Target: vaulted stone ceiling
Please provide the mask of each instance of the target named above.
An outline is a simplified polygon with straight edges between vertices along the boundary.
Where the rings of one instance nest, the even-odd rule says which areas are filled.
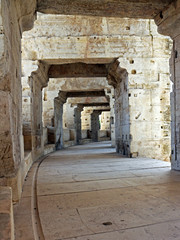
[[[37,9],[39,12],[51,14],[79,15],[103,16],[106,17],[120,17],[141,18],[145,18],[149,19],[153,18],[169,5],[171,3],[177,1],[169,0],[38,0]]]

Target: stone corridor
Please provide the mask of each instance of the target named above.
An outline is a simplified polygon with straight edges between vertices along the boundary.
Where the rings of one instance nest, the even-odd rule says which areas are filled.
[[[101,142],[75,146],[52,153],[35,163],[30,170],[26,179],[20,203],[14,206],[15,216],[15,230],[16,240],[32,240],[36,239],[47,240],[127,240],[163,240],[180,239],[180,172],[170,170],[170,163],[148,158],[132,158],[120,157],[111,146],[110,142]]]

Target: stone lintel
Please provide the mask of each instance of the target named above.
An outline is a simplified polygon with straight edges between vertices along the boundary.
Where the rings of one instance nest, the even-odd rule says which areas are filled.
[[[110,110],[110,108],[106,109],[108,108],[102,109],[104,108],[100,109],[96,109],[92,111],[94,112],[91,114],[99,114],[99,115],[103,112],[109,112]]]
[[[89,97],[84,97],[72,98],[68,98],[68,103],[73,105],[82,104],[89,104],[94,103],[92,104],[97,103],[108,103],[108,102],[105,96],[101,97],[91,97],[93,98]]]
[[[51,14],[75,15],[87,15],[91,16],[114,17],[118,17],[141,18],[152,19],[163,9],[169,5],[173,0],[140,0],[136,1],[132,0],[124,1],[126,0],[109,0],[108,2],[105,0],[98,0],[94,1],[90,0],[77,0],[73,1],[69,0],[64,1],[62,0],[38,0],[37,9],[39,12]]]
[[[84,78],[91,77],[107,77],[107,69],[105,64],[94,64],[76,63],[70,63],[72,64],[53,65],[50,67],[48,75],[49,75],[49,78],[69,78],[86,77]]]
[[[110,103],[87,103],[83,104],[79,104],[77,105],[82,105],[84,107],[100,107],[98,106],[102,107],[100,106],[104,107],[107,106],[108,108],[109,104]]]
[[[105,92],[103,91],[80,91],[78,92],[68,92],[67,94],[67,98],[76,97],[98,97],[105,96]]]

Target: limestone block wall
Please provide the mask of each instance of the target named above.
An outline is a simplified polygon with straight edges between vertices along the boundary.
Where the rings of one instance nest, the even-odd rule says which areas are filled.
[[[74,117],[74,113],[76,106],[72,106],[72,104],[70,104],[67,102],[66,102],[63,107],[63,126],[64,128],[73,129],[75,128]]]
[[[99,130],[110,130],[110,112],[102,112],[101,117],[101,129]]]
[[[91,107],[84,107],[84,108],[81,114],[82,128],[82,130],[91,130],[91,115],[93,111],[93,108]]]
[[[0,1],[0,24],[1,28],[0,49],[0,107],[0,137],[0,177],[8,177],[13,176],[16,172],[20,164],[23,157],[21,153],[22,144],[22,136],[21,103],[21,82],[20,75],[21,77],[20,63],[21,57],[20,50],[21,34],[19,28],[17,12],[15,9],[16,7],[14,1],[8,4],[7,1]]]
[[[49,126],[53,126],[54,125],[53,121],[54,123],[54,98],[58,96],[58,94],[59,90],[53,91],[47,91],[47,87],[43,89],[43,126],[45,127]]]
[[[131,127],[131,135],[134,140],[131,146],[131,151],[135,153],[137,149],[140,149],[139,153],[141,156],[145,156],[145,154],[150,157],[159,159],[168,160],[170,159],[171,150],[170,143],[170,135],[171,137],[170,124],[171,120],[170,115],[170,101],[169,97],[170,89],[170,82],[168,73],[159,74],[159,78],[156,83],[148,85],[142,86],[142,88],[136,89],[130,87],[129,91],[129,95],[132,94],[129,98],[130,116],[131,125],[135,127],[132,129]]]
[[[115,123],[116,129],[116,141],[117,151],[130,156],[142,156],[166,160],[170,160],[170,134],[171,136],[170,127],[170,97],[169,99],[171,85],[170,82],[168,70],[163,68],[159,69],[154,68],[153,80],[151,74],[147,74],[145,78],[141,76],[143,70],[141,65],[136,65],[136,73],[127,69],[130,74],[122,78],[118,79],[115,91],[115,113],[116,119]],[[158,58],[153,60],[160,63],[161,59]],[[135,59],[133,64],[136,64]]]

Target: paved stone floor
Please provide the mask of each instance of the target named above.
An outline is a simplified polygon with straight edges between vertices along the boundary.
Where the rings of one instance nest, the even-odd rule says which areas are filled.
[[[158,240],[163,240],[180,239],[180,172],[171,171],[169,163],[153,159],[137,158],[128,158],[122,157],[116,154],[114,149],[110,147],[110,142],[94,143],[72,147],[65,150],[58,151],[51,154],[42,161],[35,163],[28,174],[25,183],[22,198],[19,205],[14,206],[15,216],[15,224],[16,240],[32,240],[36,239],[47,240]]]

